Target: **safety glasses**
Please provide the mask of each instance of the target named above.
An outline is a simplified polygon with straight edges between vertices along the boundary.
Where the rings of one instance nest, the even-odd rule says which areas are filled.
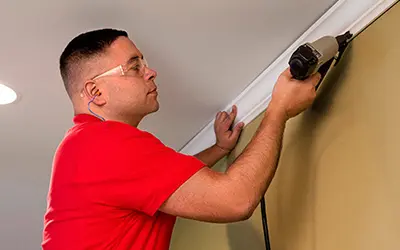
[[[119,65],[95,77],[91,80],[95,80],[102,77],[118,75],[122,75],[136,77],[143,77],[145,72],[145,67],[149,67],[147,62],[144,58],[134,57],[129,60],[127,64],[123,65]]]

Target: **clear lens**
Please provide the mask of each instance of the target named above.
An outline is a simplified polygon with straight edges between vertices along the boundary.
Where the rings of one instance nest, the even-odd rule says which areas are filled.
[[[145,71],[145,67],[148,67],[147,61],[144,59],[139,59],[136,61],[138,62],[131,65],[129,65],[125,73],[125,75],[137,77],[141,77],[143,76]]]

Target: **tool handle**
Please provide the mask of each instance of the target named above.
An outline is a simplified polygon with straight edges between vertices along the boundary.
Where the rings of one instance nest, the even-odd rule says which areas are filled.
[[[336,58],[333,58],[331,59],[324,64],[318,69],[318,73],[322,74],[321,75],[321,78],[319,82],[316,86],[315,89],[317,90],[324,79],[332,64],[335,59]]]

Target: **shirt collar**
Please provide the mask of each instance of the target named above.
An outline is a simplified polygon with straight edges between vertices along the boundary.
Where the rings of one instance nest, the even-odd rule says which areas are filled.
[[[102,120],[92,115],[88,114],[78,114],[74,116],[73,121],[76,125],[77,124],[92,122],[101,122]]]

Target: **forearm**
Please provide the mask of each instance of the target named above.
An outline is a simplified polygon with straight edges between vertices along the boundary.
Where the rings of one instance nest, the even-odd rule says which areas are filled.
[[[249,218],[265,193],[275,174],[280,156],[284,131],[287,120],[299,114],[311,105],[316,96],[315,87],[320,79],[319,74],[302,81],[298,81],[292,78],[289,68],[281,74],[274,88],[270,104],[266,111],[265,116],[253,138],[242,153],[230,167],[223,173],[203,168],[195,174],[178,189],[163,205],[162,211],[177,216],[212,222],[230,222],[242,220]],[[217,115],[217,119],[222,119],[221,115]]]
[[[229,152],[221,148],[216,145],[214,145],[210,147],[199,153],[195,155],[195,157],[206,164],[208,165],[206,166],[212,167],[221,159],[229,153]]]
[[[284,129],[287,120],[284,114],[280,113],[274,112],[272,108],[268,108],[262,121],[255,135],[243,152],[227,171],[227,174],[232,181],[231,187],[236,195],[236,198],[245,203],[251,213],[256,207],[268,188],[275,174],[280,156]]]

